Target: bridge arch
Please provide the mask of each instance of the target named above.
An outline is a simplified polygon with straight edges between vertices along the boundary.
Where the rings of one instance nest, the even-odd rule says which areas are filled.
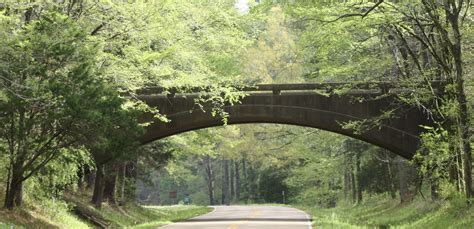
[[[229,113],[228,124],[263,123],[269,123],[286,124],[316,128],[352,137],[389,150],[409,160],[415,154],[420,142],[419,135],[423,131],[420,125],[430,125],[430,120],[418,109],[414,107],[402,107],[403,112],[397,117],[386,120],[378,127],[371,129],[360,134],[355,134],[352,130],[342,128],[341,123],[375,117],[382,114],[388,106],[395,103],[394,96],[386,96],[374,99],[373,93],[364,92],[348,95],[338,95],[324,96],[311,91],[287,91],[269,92],[261,91],[257,93],[251,93],[238,104],[225,106],[224,110]],[[166,123],[157,121],[147,127],[146,132],[140,139],[143,144],[169,136],[193,130],[224,125],[221,118],[211,116],[209,112],[204,112],[195,106],[195,99],[199,94],[179,94],[172,96],[149,94],[138,97],[151,106],[159,108],[172,122]],[[354,102],[354,96],[368,98],[362,102]],[[142,118],[143,121],[152,119],[148,116]]]

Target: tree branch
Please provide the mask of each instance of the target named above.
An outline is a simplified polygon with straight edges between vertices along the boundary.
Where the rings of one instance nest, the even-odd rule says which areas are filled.
[[[308,20],[313,20],[326,23],[330,23],[335,22],[341,19],[351,17],[356,17],[358,16],[362,18],[360,19],[364,19],[367,16],[380,5],[384,2],[384,0],[380,0],[376,3],[364,13],[353,13],[345,14],[341,15],[336,18],[332,20],[328,20],[312,19],[305,19]]]

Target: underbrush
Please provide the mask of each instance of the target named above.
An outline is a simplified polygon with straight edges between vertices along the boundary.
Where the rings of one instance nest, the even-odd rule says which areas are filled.
[[[446,201],[435,202],[418,198],[408,203],[400,204],[398,199],[392,199],[384,195],[370,197],[361,204],[357,205],[347,204],[343,204],[335,208],[322,208],[307,206],[299,207],[305,210],[313,216],[313,227],[318,228],[365,228],[369,227],[386,228],[438,228],[442,229],[447,228],[474,228],[474,207],[467,204],[465,200],[461,198],[457,198]]]

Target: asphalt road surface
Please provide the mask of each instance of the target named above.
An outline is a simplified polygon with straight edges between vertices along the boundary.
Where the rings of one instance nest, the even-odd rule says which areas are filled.
[[[172,224],[160,228],[165,229],[245,229],[254,229],[258,228],[265,229],[311,229],[311,224],[310,217],[304,212],[300,210],[292,208],[279,206],[252,206],[215,206],[213,211],[207,214],[190,219],[186,221]]]

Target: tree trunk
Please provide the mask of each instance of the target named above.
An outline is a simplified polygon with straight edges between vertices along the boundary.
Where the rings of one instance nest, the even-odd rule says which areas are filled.
[[[464,162],[464,173],[465,193],[467,198],[471,198],[473,194],[472,179],[472,156],[471,151],[470,138],[471,134],[469,129],[470,125],[468,103],[465,92],[464,85],[463,71],[462,60],[461,33],[459,27],[459,13],[454,13],[455,9],[452,9],[453,12],[447,16],[449,21],[451,25],[454,36],[454,45],[452,45],[454,62],[456,70],[456,74],[455,78],[457,95],[456,97],[459,105],[459,123],[461,131],[461,137],[463,150]]]
[[[430,189],[431,197],[432,201],[435,201],[439,199],[438,186],[438,181],[433,178],[431,178],[430,181]]]
[[[86,189],[90,189],[89,190],[93,188],[95,181],[95,175],[96,177],[95,171],[91,170],[92,169],[88,167],[87,169],[86,167],[85,173]]]
[[[115,205],[117,204],[116,195],[116,189],[117,177],[118,173],[117,171],[118,167],[113,164],[108,164],[110,165],[105,166],[104,183],[104,189],[103,198],[109,202],[110,204]]]
[[[8,192],[6,192],[5,199],[5,207],[10,210],[11,210],[16,206],[21,206],[22,202],[23,180],[22,182],[23,176],[23,172],[20,165],[18,164],[23,164],[21,163],[16,163],[16,164],[12,166],[11,180],[9,182],[8,188]]]
[[[16,207],[20,207],[22,205],[23,199],[23,182],[19,182],[18,187],[17,185],[17,189],[15,193],[15,205]]]
[[[5,207],[10,210],[11,210],[15,207],[21,206],[22,204],[22,192],[23,186],[22,182],[13,182],[13,180],[10,184],[9,192],[7,194],[6,192],[5,201]]]
[[[403,160],[403,159],[397,156],[397,162],[399,181],[399,187],[400,199],[400,203],[404,203],[408,201],[410,196],[408,188],[408,178],[407,169]]]
[[[120,204],[122,205],[124,204],[126,199],[125,197],[126,179],[126,162],[124,162],[120,164],[119,169],[118,181],[120,185],[120,190],[119,188],[120,196]]]
[[[390,195],[392,199],[395,199],[396,197],[396,190],[395,186],[393,173],[392,168],[392,161],[389,155],[389,153],[390,152],[386,151],[384,153],[386,157],[385,156],[387,163],[387,172],[389,181],[390,189]]]
[[[126,162],[125,165],[125,177],[131,182],[129,183],[135,184],[138,176],[138,159],[136,158],[134,159]],[[129,200],[127,199],[133,200],[135,199],[137,190],[136,189],[136,185],[131,185],[125,190],[124,195],[124,201]]]
[[[84,190],[85,184],[85,170],[84,166],[81,166],[77,174],[78,174],[78,181],[77,186],[78,184],[78,190],[82,192]]]
[[[357,194],[357,204],[361,204],[362,202],[363,195],[362,191],[362,187],[361,180],[362,180],[361,173],[361,168],[360,153],[356,153],[356,172]]]
[[[248,171],[248,167],[246,162],[244,158],[242,161],[243,177],[244,179],[243,186],[245,194],[246,194],[245,199],[249,200],[249,186]]]
[[[215,199],[214,180],[214,173],[212,163],[212,159],[210,156],[206,156],[205,160],[205,164],[206,178],[208,188],[209,200],[210,205],[215,205]]]
[[[161,195],[160,197],[161,189],[161,185],[160,181],[161,179],[161,175],[159,171],[158,170],[155,181],[156,198],[156,203],[154,204],[161,205]]]
[[[234,168],[234,163],[231,159],[229,166],[229,170],[230,176],[229,175],[230,191],[230,202],[234,200],[235,198],[235,185],[234,177],[235,179]]]
[[[237,201],[241,200],[240,199],[241,184],[240,175],[240,167],[238,162],[237,161],[234,163],[235,173],[235,196]]]
[[[343,184],[344,200],[346,200],[348,199],[348,195],[350,188],[350,176],[348,168],[347,167],[344,169],[343,182],[344,182]]]
[[[355,178],[354,169],[353,167],[355,166],[351,166],[350,173],[350,179],[352,195],[351,194],[352,198],[352,202],[355,203],[356,203],[357,199],[356,180],[355,182]]]
[[[230,204],[229,197],[230,197],[229,192],[229,161],[227,160],[223,160],[223,170],[224,170],[222,186],[222,199],[221,203],[225,205],[229,205]]]
[[[100,210],[102,203],[104,188],[104,165],[100,164],[98,164],[97,167],[96,175],[92,199],[91,203],[92,202],[98,210],[99,208]]]
[[[255,170],[252,165],[250,167],[249,165],[247,169],[248,171],[248,176],[247,178],[248,182],[248,186],[249,200],[250,200],[254,201],[258,199],[257,192],[257,183],[256,185],[257,179],[257,175]]]

